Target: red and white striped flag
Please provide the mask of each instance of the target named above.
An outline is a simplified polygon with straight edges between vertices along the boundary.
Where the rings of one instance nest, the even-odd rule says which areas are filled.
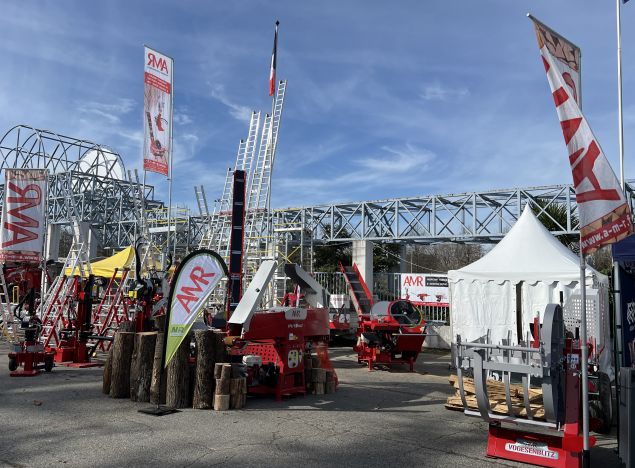
[[[616,242],[633,233],[633,227],[630,210],[618,180],[575,99],[579,97],[579,89],[575,90],[563,76],[556,58],[549,49],[544,33],[544,28],[534,20],[539,47],[567,147],[572,172],[580,222],[580,246],[583,253],[590,254],[602,246]]]
[[[279,21],[276,21],[274,40],[274,42],[271,60],[270,74],[269,87],[269,94],[271,97],[275,93],[276,75],[277,50],[278,31]]]

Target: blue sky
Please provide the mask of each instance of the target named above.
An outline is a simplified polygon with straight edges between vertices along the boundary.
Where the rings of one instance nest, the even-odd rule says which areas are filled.
[[[525,16],[528,11],[582,47],[582,90],[584,111],[614,169],[618,174],[615,2],[587,0],[518,0],[392,1],[366,0],[303,2],[288,0],[266,1],[49,1],[3,1],[1,11],[0,133],[20,123],[108,145],[121,153],[127,168],[140,168],[143,125],[143,44],[148,44],[175,58],[175,149],[174,200],[195,209],[193,186],[203,184],[210,200],[220,195],[226,168],[233,164],[239,139],[245,137],[250,109],[269,110],[268,78],[274,21],[280,19],[278,77],[289,80],[273,179],[272,205],[280,207],[463,192],[571,182],[567,155],[530,21]],[[635,175],[633,160],[635,117],[635,3],[622,9],[626,177]],[[160,175],[150,174],[147,182],[156,186],[158,198],[167,201],[167,186]]]

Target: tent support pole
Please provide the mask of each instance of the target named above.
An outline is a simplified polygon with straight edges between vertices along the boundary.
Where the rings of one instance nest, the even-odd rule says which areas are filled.
[[[589,434],[589,412],[588,389],[588,350],[587,335],[586,312],[587,307],[586,300],[586,268],[585,255],[582,250],[582,246],[580,242],[580,277],[581,299],[580,324],[581,372],[582,402],[582,417],[583,443],[582,466],[586,468],[590,467]]]

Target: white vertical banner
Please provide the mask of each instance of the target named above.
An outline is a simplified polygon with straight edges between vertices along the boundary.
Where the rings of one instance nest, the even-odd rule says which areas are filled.
[[[144,64],[144,147],[143,155],[144,161],[144,170],[155,172],[168,176],[172,148],[171,143],[173,92],[173,59],[148,47],[145,47]]]
[[[167,338],[165,342],[164,359],[164,367],[168,365],[178,348],[180,344],[187,335],[194,322],[198,318],[211,294],[222,278],[228,275],[227,268],[223,260],[216,252],[205,249],[201,249],[192,252],[180,263],[173,277],[168,301],[167,324]]]
[[[4,201],[2,209],[2,225],[0,231],[0,262],[15,262],[38,263],[42,260],[43,246],[44,242],[48,170],[44,169],[5,169],[5,186]]]
[[[570,95],[581,109],[581,52],[580,48],[567,39],[533,17],[529,15],[534,23],[537,34],[552,58],[554,58],[554,65],[570,92]]]
[[[580,247],[583,254],[590,254],[602,246],[619,241],[633,232],[630,209],[618,180],[580,108],[574,96],[575,91],[565,79],[560,69],[560,60],[552,54],[548,46],[548,41],[538,23],[534,19],[534,24],[540,51],[557,112],[569,156],[580,220]]]

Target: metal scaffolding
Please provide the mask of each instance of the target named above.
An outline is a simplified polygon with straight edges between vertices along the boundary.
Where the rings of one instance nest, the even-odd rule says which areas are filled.
[[[125,167],[120,155],[108,147],[91,142],[19,124],[6,132],[0,140],[0,169],[11,168],[45,168],[49,170],[48,219],[49,224],[69,225],[74,214],[80,223],[87,223],[99,244],[103,248],[117,249],[133,244],[139,233],[141,200],[145,201],[146,210],[161,208],[164,203],[154,200],[154,187],[146,185],[143,198],[139,182],[126,179]],[[3,203],[4,187],[3,183],[0,187],[0,204]]]

